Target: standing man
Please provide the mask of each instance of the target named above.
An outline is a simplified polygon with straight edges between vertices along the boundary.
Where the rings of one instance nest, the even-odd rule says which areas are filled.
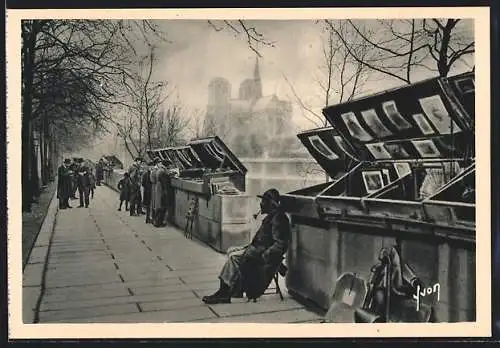
[[[267,288],[288,247],[291,235],[290,223],[288,218],[281,208],[280,203],[280,193],[275,189],[270,189],[260,196],[261,213],[267,214],[252,241],[248,246],[228,249],[228,258],[219,275],[220,289],[212,295],[203,297],[202,301],[208,304],[225,303],[231,303],[231,297],[242,297],[244,291],[249,299],[260,297]]]
[[[151,172],[151,168],[153,164],[153,162],[149,162],[142,176],[143,198],[143,206],[145,206],[146,210],[146,218],[145,222],[148,223],[152,222],[151,221],[151,209],[152,191]]]
[[[141,183],[142,176],[141,174],[142,170],[141,166],[143,161],[141,157],[136,157],[134,163],[130,166],[128,171],[131,182],[132,187],[134,188],[138,187],[138,192],[136,189],[134,192],[135,203],[134,207],[136,207],[136,211],[135,211],[138,215],[143,214],[142,207]],[[132,190],[131,193],[132,196]],[[132,199],[131,202],[132,205]]]
[[[62,165],[58,169],[58,177],[57,196],[59,200],[59,209],[73,208],[69,204],[69,198],[72,191],[72,187],[73,173],[70,168],[71,160],[69,159],[65,159]]]
[[[89,199],[91,186],[90,171],[89,167],[84,163],[83,159],[79,159],[79,167],[77,171],[77,182],[79,195],[80,205],[77,207],[83,207],[88,208],[89,204]]]
[[[165,216],[167,208],[167,204],[170,185],[170,177],[168,173],[167,168],[171,165],[171,161],[167,160],[162,160],[158,165],[157,177],[160,189],[159,190],[160,196],[158,208],[157,218],[154,223],[156,227],[161,227],[165,226]]]
[[[76,192],[78,188],[78,176],[77,172],[79,168],[79,163],[77,158],[73,158],[73,161],[70,166],[72,173],[73,173],[72,178],[72,188],[70,194],[70,198],[73,199],[77,199],[76,196]]]
[[[104,163],[102,157],[98,162],[96,166],[96,185],[99,186],[101,185],[101,181],[103,180],[103,175]]]
[[[151,192],[151,200],[150,204],[151,216],[151,223],[156,224],[158,208],[159,203],[158,202],[159,199],[158,196],[161,192],[158,191],[158,185],[157,187],[158,179],[157,173],[158,169],[158,164],[160,160],[157,156],[153,161],[153,165],[150,170]]]
[[[166,190],[167,191],[166,196],[167,217],[167,221],[172,224],[174,219],[173,212],[174,214],[175,197],[174,190],[172,186],[172,179],[179,176],[179,170],[174,163],[170,162],[170,164],[167,168],[167,172],[168,178]]]

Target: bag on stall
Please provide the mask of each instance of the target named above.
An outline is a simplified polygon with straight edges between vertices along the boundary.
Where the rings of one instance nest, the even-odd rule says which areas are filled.
[[[391,248],[382,248],[379,254],[379,262],[372,267],[370,279],[368,283],[368,293],[362,306],[354,311],[354,321],[361,323],[390,322],[427,322],[434,321],[432,306],[421,301],[417,304],[417,301],[414,296],[419,288],[424,288],[424,285],[410,265],[402,262],[396,247]]]

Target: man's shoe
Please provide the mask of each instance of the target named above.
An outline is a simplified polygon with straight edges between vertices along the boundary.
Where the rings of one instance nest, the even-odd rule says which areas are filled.
[[[79,205],[78,208],[83,208],[84,206],[83,205]]]
[[[215,294],[207,296],[204,296],[202,299],[203,302],[207,304],[216,304],[229,303],[231,302],[231,298],[230,296],[225,294],[215,293]]]

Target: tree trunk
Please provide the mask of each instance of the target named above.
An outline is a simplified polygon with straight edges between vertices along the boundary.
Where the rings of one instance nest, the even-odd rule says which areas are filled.
[[[36,168],[36,163],[32,161],[34,157],[34,152],[32,126],[32,99],[33,77],[34,54],[38,25],[38,21],[32,21],[31,25],[23,26],[23,30],[22,37],[23,41],[22,46],[22,61],[23,59],[22,76],[23,85],[22,94],[22,211],[31,211],[31,205],[33,202],[33,195],[38,191],[36,179]]]

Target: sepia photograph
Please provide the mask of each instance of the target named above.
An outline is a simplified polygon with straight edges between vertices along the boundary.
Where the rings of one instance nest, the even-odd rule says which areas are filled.
[[[309,140],[312,146],[320,153],[325,157],[331,160],[334,160],[339,158],[339,156],[328,147],[319,136],[315,135],[317,136],[310,136]]]
[[[411,126],[398,111],[396,104],[394,101],[383,102],[382,107],[386,115],[392,123],[395,126],[400,130],[407,129],[411,127]]]
[[[9,335],[18,338],[70,338],[397,337],[486,336],[491,326],[490,289],[489,268],[489,152],[479,147],[489,145],[489,12],[487,8],[446,8],[286,9],[100,10],[7,11],[7,99],[9,298]],[[459,130],[452,117],[460,121],[462,136],[455,139],[457,175],[452,178],[436,170],[421,189],[421,180],[396,180],[425,165],[446,166],[447,159],[426,135],[440,138]],[[390,183],[392,188],[379,197],[366,197]],[[447,111],[441,95],[457,105]],[[476,123],[473,100],[477,108],[485,107]],[[310,146],[298,137],[308,131]],[[464,201],[465,191],[477,199]],[[456,81],[466,93],[451,87]],[[476,146],[476,130],[481,136]]]
[[[420,155],[421,156],[425,158],[428,157],[438,157],[440,156],[440,152],[439,150],[433,141],[429,139],[430,140],[413,140],[412,143]]]
[[[399,178],[401,178],[407,175],[412,173],[411,167],[409,163],[403,162],[396,162],[395,164],[394,162],[394,167]]]
[[[419,102],[424,112],[439,132],[441,134],[447,134],[456,133],[461,131],[457,124],[451,119],[445,106],[440,96],[438,94],[433,96],[420,99],[419,98]]]
[[[375,159],[389,159],[391,158],[391,154],[389,153],[385,147],[383,142],[379,142],[381,143],[374,143],[366,144],[366,147]]]
[[[381,121],[378,116],[375,110],[376,109],[368,109],[370,110],[362,111],[361,114],[367,124],[375,134],[379,137],[386,137],[392,135],[392,134]]]
[[[371,135],[362,127],[358,120],[354,112],[350,112],[341,115],[350,134],[361,141],[369,141],[373,139]]]
[[[382,177],[382,173],[379,171],[366,171],[362,173],[365,188],[368,194],[377,191],[383,187],[384,183]]]
[[[434,131],[432,127],[429,123],[426,117],[422,114],[414,114],[413,117],[418,126],[424,135],[434,134]]]

